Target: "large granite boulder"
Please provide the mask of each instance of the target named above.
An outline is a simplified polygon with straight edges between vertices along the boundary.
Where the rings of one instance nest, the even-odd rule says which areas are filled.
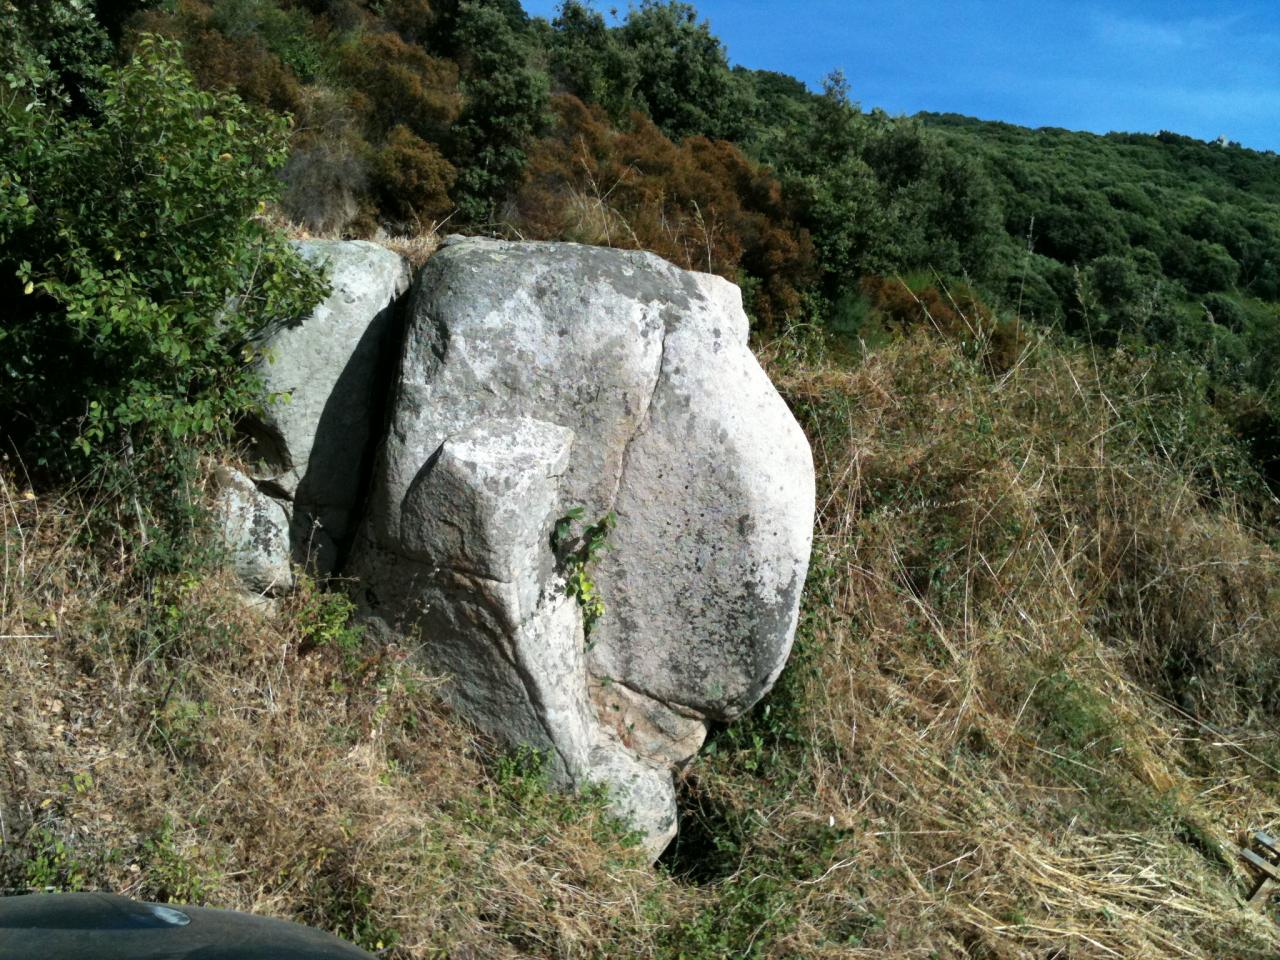
[[[449,242],[422,270],[410,296],[405,342],[385,440],[374,471],[369,502],[345,573],[358,579],[362,616],[373,631],[418,646],[428,665],[452,676],[451,697],[472,722],[502,738],[546,748],[560,783],[605,782],[618,809],[642,830],[655,858],[676,831],[671,770],[699,749],[708,721],[731,719],[768,691],[789,655],[808,560],[814,511],[814,476],[807,440],[747,347],[747,323],[737,288],[719,278],[682,271],[650,254],[570,245],[462,239]],[[581,525],[614,513],[608,548],[589,568],[607,608],[587,641],[580,609],[566,589],[566,552],[552,547],[565,518],[576,513]]]
[[[350,542],[383,419],[399,331],[395,316],[397,302],[408,289],[412,271],[404,258],[372,242],[309,240],[295,244],[302,257],[324,269],[332,290],[310,315],[278,331],[265,344],[269,359],[258,365],[267,393],[283,398],[265,405],[265,413],[249,425],[256,479],[262,488],[283,501],[289,514],[294,559],[321,574],[334,572]]]

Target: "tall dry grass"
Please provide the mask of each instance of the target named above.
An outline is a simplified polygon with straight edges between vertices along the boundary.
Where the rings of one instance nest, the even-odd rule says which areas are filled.
[[[439,221],[418,222],[405,232],[390,233],[383,229],[369,224],[348,224],[339,228],[319,229],[291,219],[283,208],[277,205],[269,205],[261,215],[263,221],[286,235],[292,240],[312,240],[364,239],[381,245],[405,258],[416,271],[438,250],[447,231],[449,217]]]
[[[820,474],[819,531],[798,660],[767,714],[721,736],[715,755],[694,776],[685,868],[695,875],[718,853],[720,883],[752,883],[779,911],[758,920],[773,937],[765,956],[1057,958],[1098,957],[1274,957],[1280,949],[1280,928],[1240,903],[1248,881],[1230,845],[1246,831],[1280,820],[1280,696],[1280,559],[1249,509],[1226,483],[1239,464],[1213,418],[1187,428],[1194,406],[1155,358],[1091,354],[1032,340],[1009,370],[993,374],[978,345],[916,336],[849,364],[796,354],[794,339],[771,353],[774,376],[811,433]]]
[[[143,898],[197,902],[291,918],[325,927],[392,957],[584,956],[610,951],[623,937],[643,948],[653,938],[652,873],[595,801],[549,795],[525,766],[500,755],[449,714],[438,699],[439,680],[422,674],[397,650],[366,646],[344,626],[346,609],[341,598],[306,588],[270,618],[246,608],[227,576],[209,571],[149,579],[142,590],[127,583],[117,557],[100,555],[84,541],[86,515],[96,507],[75,496],[37,497],[8,475],[0,478],[5,574],[0,608],[0,875],[5,892],[39,889],[108,889]]]

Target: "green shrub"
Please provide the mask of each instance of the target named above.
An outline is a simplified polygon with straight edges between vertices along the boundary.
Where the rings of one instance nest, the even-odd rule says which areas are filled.
[[[43,826],[33,827],[29,839],[30,852],[23,865],[24,876],[26,887],[32,890],[66,892],[79,892],[88,888],[88,867],[77,858],[77,851],[55,832]]]
[[[301,648],[305,650],[329,647],[339,652],[345,672],[352,673],[360,668],[362,661],[361,653],[366,643],[363,627],[352,622],[355,606],[344,594],[324,590],[312,579],[301,577],[294,600],[294,616],[301,638]]]
[[[104,68],[102,92],[92,118],[70,117],[55,104],[19,92],[12,82],[0,101],[0,296],[13,305],[0,330],[0,426],[32,462],[79,471],[89,461],[125,456],[143,440],[186,442],[219,434],[260,401],[259,385],[250,368],[261,330],[304,315],[322,295],[322,284],[280,238],[253,217],[279,185],[274,172],[286,157],[287,123],[258,113],[233,96],[198,91],[174,44],[144,36],[133,59],[121,69]]]
[[[565,577],[567,593],[574,597],[582,611],[585,635],[589,638],[594,627],[605,612],[605,602],[592,578],[589,568],[595,559],[607,549],[607,540],[616,523],[616,516],[611,512],[584,528],[579,536],[573,537],[573,526],[582,519],[584,508],[576,507],[556,522],[552,536],[552,547],[558,558]]]
[[[520,7],[476,0],[463,0],[456,5],[446,37],[459,52],[460,71],[466,104],[451,133],[451,160],[459,170],[454,195],[464,220],[476,224],[494,222],[499,205],[521,182],[534,138],[547,126],[548,76],[536,67],[528,36],[519,29]]]
[[[711,32],[709,22],[700,21],[694,5],[676,0],[644,0],[630,9],[619,36],[633,63],[635,98],[643,104],[649,116],[665,134],[675,139],[697,134],[717,138],[732,138],[749,107],[742,85],[729,68],[726,49],[720,40]]]
[[[96,20],[85,0],[43,0],[39,2],[0,0],[0,74],[13,84],[15,77],[27,74],[38,65],[44,70],[48,93],[74,109],[82,110],[87,104],[88,92],[97,82],[100,64],[108,58],[110,49],[107,35]]]
[[[284,10],[273,0],[217,0],[212,7],[211,23],[229,39],[240,42],[250,38],[258,39],[302,80],[308,82],[327,72],[330,66],[326,52],[310,30],[311,18],[302,10]]]

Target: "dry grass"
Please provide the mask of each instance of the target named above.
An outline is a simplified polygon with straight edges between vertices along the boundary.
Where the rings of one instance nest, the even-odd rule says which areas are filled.
[[[419,268],[434,254],[441,244],[443,224],[433,224],[429,228],[417,233],[380,236],[376,235],[371,239],[406,258],[415,269]]]
[[[438,222],[419,223],[415,229],[402,233],[391,234],[380,228],[369,231],[356,231],[356,238],[365,239],[378,244],[406,258],[415,270],[421,267],[438,249],[446,233],[447,220]],[[263,221],[293,240],[322,239],[353,239],[351,230],[313,230],[302,224],[291,220],[279,206],[273,205],[267,207],[262,216]]]
[[[246,613],[219,575],[151,578],[144,591],[126,586],[127,560],[80,544],[86,508],[71,495],[34,497],[4,478],[5,581],[0,601],[1,810],[6,884],[102,885],[149,897],[176,897],[308,920],[373,945],[398,935],[391,957],[612,957],[1273,958],[1280,952],[1280,927],[1242,906],[1245,879],[1226,845],[1246,829],[1280,822],[1280,558],[1224,479],[1230,464],[1213,423],[1189,422],[1145,361],[1125,357],[1101,367],[1088,356],[1037,344],[998,377],[955,345],[921,337],[846,364],[767,348],[766,361],[813,438],[820,477],[820,519],[813,574],[795,660],[779,688],[754,714],[719,734],[686,774],[687,812],[680,843],[663,869],[645,869],[590,800],[548,796],[440,707],[437,684],[393,650],[367,649],[343,630],[335,599],[306,591],[272,620]]]
[[[4,883],[8,887],[109,888],[140,897],[200,902],[309,921],[372,947],[395,942],[394,957],[584,956],[600,953],[620,937],[651,942],[653,876],[633,849],[624,849],[598,803],[551,796],[447,714],[436,698],[439,681],[422,675],[394,649],[367,649],[334,625],[333,597],[306,590],[270,620],[247,610],[221,575],[153,581],[145,597],[120,593],[120,570],[76,544],[86,504],[29,497],[4,478],[5,577],[0,618],[0,734],[5,760],[0,775]]]
[[[995,378],[954,345],[925,339],[895,344],[850,367],[774,358],[774,374],[811,431],[820,471],[819,536],[800,661],[776,699],[779,722],[758,716],[701,773],[696,793],[715,825],[736,824],[740,839],[734,871],[767,871],[808,844],[808,856],[778,872],[793,888],[770,956],[1063,958],[1070,957],[1274,957],[1280,949],[1280,928],[1240,905],[1246,881],[1227,845],[1246,829],[1272,825],[1280,818],[1280,762],[1274,740],[1280,655],[1280,558],[1226,495],[1207,496],[1203,452],[1215,444],[1211,428],[1173,464],[1152,453],[1150,425],[1163,422],[1167,397],[1143,385],[1155,377],[1144,361],[1121,359],[1101,370],[1087,356],[1033,345],[1012,371]],[[752,762],[765,776],[754,781],[739,772]]]

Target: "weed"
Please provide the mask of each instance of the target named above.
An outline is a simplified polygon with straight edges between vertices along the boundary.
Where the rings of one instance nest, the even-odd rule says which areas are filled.
[[[400,936],[393,928],[381,925],[374,909],[374,890],[368,884],[349,880],[335,885],[328,903],[324,907],[325,924],[336,934],[367,950],[381,952],[395,948]]]
[[[90,867],[81,861],[75,848],[65,839],[46,827],[40,826],[33,828],[27,841],[30,851],[23,865],[26,885],[28,889],[50,892],[78,892],[89,889]]]
[[[192,701],[180,696],[171,696],[155,711],[153,727],[158,745],[168,750],[175,757],[181,759],[192,758],[205,741],[212,716],[212,709],[209,703],[204,701]]]
[[[583,613],[584,632],[589,639],[594,626],[605,613],[605,603],[589,572],[590,564],[606,549],[609,534],[616,525],[616,516],[611,512],[586,527],[581,534],[574,536],[573,529],[576,522],[581,520],[585,509],[576,506],[554,524],[551,541],[552,548],[558,559],[568,594],[574,597]]]
[[[363,628],[353,621],[355,604],[342,592],[324,590],[311,578],[301,575],[291,598],[291,613],[295,619],[300,637],[300,653],[305,653],[316,648],[335,650],[340,656],[345,670],[349,673],[356,671],[362,664],[362,655],[366,642]]]
[[[139,865],[146,873],[146,885],[149,898],[165,902],[200,904],[205,901],[210,885],[210,879],[196,860],[178,847],[175,822],[166,816],[159,828],[142,841]]]

